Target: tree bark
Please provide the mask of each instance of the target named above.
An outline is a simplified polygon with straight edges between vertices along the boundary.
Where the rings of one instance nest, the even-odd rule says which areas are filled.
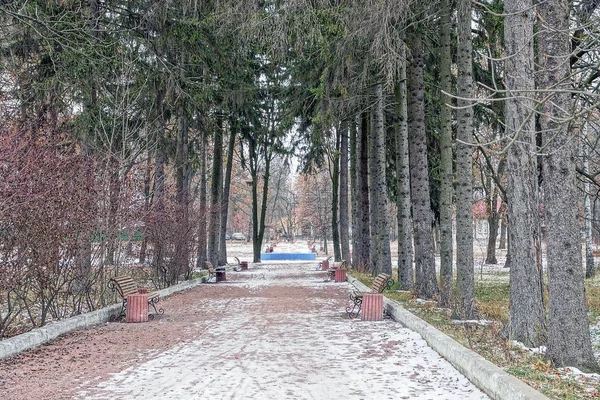
[[[216,267],[219,261],[219,252],[218,250],[221,219],[222,175],[223,170],[222,166],[223,156],[223,131],[222,117],[219,115],[217,126],[214,132],[213,145],[213,156],[210,194],[211,198],[210,211],[208,225],[208,248],[207,252],[208,260]]]
[[[357,225],[357,238],[356,242],[360,244],[356,249],[354,253],[356,260],[355,266],[360,270],[368,270],[370,263],[370,233],[369,218],[370,212],[368,174],[368,113],[362,112],[360,116],[358,137],[359,136],[357,175],[358,205],[357,216],[358,214]]]
[[[457,257],[457,276],[454,313],[461,319],[472,319],[477,317],[474,288],[473,236],[472,232],[473,220],[472,206],[473,196],[473,179],[472,164],[473,148],[471,144],[473,139],[473,109],[468,106],[473,95],[473,78],[471,28],[472,13],[470,0],[457,0],[458,38],[457,62],[458,70],[458,95],[456,161],[457,159],[457,204],[456,227]]]
[[[510,264],[510,314],[509,337],[522,343],[529,347],[536,347],[544,343],[546,339],[545,313],[542,295],[541,265],[539,257],[540,251],[539,212],[535,131],[535,121],[531,113],[534,108],[534,103],[531,97],[534,89],[533,26],[535,15],[532,0],[507,0],[504,4],[505,20],[504,31],[506,55],[505,64],[506,76],[505,80],[507,93],[505,122],[508,149],[507,154],[507,193],[509,229],[508,234],[509,239],[508,250],[512,259],[517,261]]]
[[[164,239],[160,231],[165,219],[165,157],[163,147],[165,126],[164,115],[164,101],[162,88],[156,88],[156,96],[155,105],[157,114],[155,131],[156,139],[155,162],[153,188],[153,196],[154,214],[152,230],[153,244],[153,263],[157,276],[165,284],[165,274],[166,270],[164,264]]]
[[[507,225],[505,212],[503,212],[502,214],[500,229],[500,238],[498,246],[498,249],[506,249],[507,245],[506,243],[507,239]]]
[[[369,240],[370,246],[369,272],[374,273],[377,271],[377,267],[379,263],[379,259],[381,254],[380,249],[380,238],[378,235],[378,223],[379,214],[377,208],[378,197],[379,193],[375,189],[376,184],[375,179],[376,173],[376,150],[377,152],[376,138],[377,132],[375,128],[376,124],[375,121],[377,110],[368,112],[369,117],[367,121],[369,122],[368,127],[368,164],[367,168],[368,172],[368,191],[370,205],[369,210],[369,218],[370,236]]]
[[[331,211],[331,226],[334,255],[334,259],[337,263],[341,261],[341,254],[340,243],[338,211],[339,204],[340,168],[339,161],[340,163],[340,143],[341,145],[340,137],[341,133],[339,129],[336,129],[335,140],[335,148],[332,155],[330,155],[330,176],[332,184]]]
[[[151,164],[152,158],[150,153],[148,153],[147,158],[147,162],[144,180],[144,206],[143,210],[144,220],[144,226],[142,230],[142,242],[140,247],[139,262],[142,264],[144,264],[146,260],[146,255],[148,239],[148,217],[150,209],[151,204],[150,203],[151,195],[150,191],[151,185],[151,171],[152,173]]]
[[[377,262],[374,266],[374,274],[384,273],[390,275],[392,274],[391,254],[389,234],[387,189],[386,176],[386,143],[384,109],[384,100],[383,85],[379,83],[375,86],[375,90],[374,131],[372,136],[373,142],[373,176],[372,180],[373,185],[370,193],[373,194],[373,203],[376,216],[376,224],[373,226],[374,230],[371,234],[376,237],[377,248],[375,252],[378,253]]]
[[[488,217],[489,235],[485,263],[490,264],[497,264],[496,251],[496,245],[500,223],[502,218],[503,210],[503,204],[501,208],[498,207],[498,202],[500,198],[500,189],[494,180],[490,179],[490,183],[488,185],[488,193],[490,193],[487,200],[488,204]],[[499,162],[497,173],[498,176],[503,176],[505,171],[506,159],[503,157]],[[500,241],[502,245],[503,239],[501,235]],[[505,245],[502,247],[497,248],[504,248]]]
[[[196,267],[198,269],[204,269],[204,262],[207,261],[207,177],[207,169],[206,150],[208,145],[206,132],[202,129],[201,130],[200,146],[198,156],[200,165],[199,166],[199,194],[197,236]]]
[[[450,0],[442,0],[440,14],[440,46],[439,51],[440,63],[439,67],[441,95],[443,99],[440,112],[440,135],[439,141],[440,151],[440,218],[439,224],[440,230],[440,307],[450,307],[452,302],[453,256],[452,210],[454,177],[453,170],[452,129],[452,114],[451,107],[452,99],[449,95],[452,89],[451,65],[452,61],[451,46],[451,14],[452,10]]]
[[[226,167],[225,176],[223,187],[223,192],[221,216],[221,224],[219,238],[219,265],[223,265],[227,264],[227,259],[226,236],[229,207],[229,199],[231,183],[231,179],[233,166],[233,159],[235,146],[236,132],[236,127],[235,122],[231,121],[230,132],[228,144]]]
[[[407,106],[406,77],[406,63],[403,63],[400,69],[399,81],[396,86],[396,104],[397,122],[395,127],[396,131],[396,162],[397,196],[398,242],[398,281],[400,289],[405,290],[410,290],[413,285],[413,235],[412,231],[410,185],[408,143]],[[402,42],[400,51],[402,55],[403,60],[406,56],[406,46]]]
[[[189,266],[189,248],[188,244],[189,226],[189,211],[188,206],[189,195],[188,191],[189,187],[189,174],[188,138],[189,124],[185,104],[181,104],[181,112],[177,137],[177,145],[175,161],[177,215],[177,232],[175,236],[175,245],[174,264],[172,269],[170,279],[171,282],[176,282],[181,274],[188,274]]]
[[[408,75],[408,103],[409,150],[412,212],[413,216],[414,234],[415,269],[415,287],[417,294],[426,298],[432,298],[438,294],[434,253],[432,225],[433,219],[433,214],[431,209],[428,170],[427,137],[425,122],[424,79],[423,49],[419,33],[411,33],[409,42],[412,46]]]
[[[349,201],[348,196],[348,125],[347,121],[343,121],[341,125],[340,150],[340,171],[339,194],[339,223],[340,237],[341,259],[350,262],[349,220],[349,216],[348,205]]]
[[[358,162],[357,158],[358,156],[357,129],[356,122],[353,118],[349,123],[350,129],[350,169],[351,213],[351,226],[352,232],[351,239],[352,257],[348,259],[351,265],[356,265],[356,252],[359,245],[357,238],[358,231],[359,207],[358,175],[357,177],[358,168],[357,166]]]
[[[590,188],[590,182],[586,178],[584,185],[584,218],[585,240],[585,251],[586,269],[585,278],[593,278],[595,275],[595,267],[593,249],[593,238],[592,221],[593,217],[592,212]],[[585,174],[589,174],[589,158],[590,146],[588,141],[587,128],[587,122],[584,128],[584,141],[581,143],[583,156],[583,170]]]
[[[571,45],[569,33],[569,0],[548,0],[537,4],[537,11],[544,28],[539,31],[538,60],[540,65],[539,80],[541,88],[557,91],[546,96],[540,115],[540,121],[544,150],[543,165],[544,213],[547,232],[546,237],[548,260],[549,325],[546,357],[557,367],[572,366],[591,373],[599,370],[592,348],[587,312],[581,255],[579,223],[577,219],[578,201],[576,182],[576,138],[568,124],[559,122],[569,119],[573,105],[569,91],[571,87],[569,61],[571,53]]]

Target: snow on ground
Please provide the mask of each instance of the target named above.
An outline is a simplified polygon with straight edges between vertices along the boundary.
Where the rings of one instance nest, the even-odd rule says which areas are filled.
[[[235,297],[214,299],[198,299],[198,306],[212,311],[193,323],[203,334],[191,341],[178,344],[143,363],[121,371],[94,387],[79,391],[77,399],[134,399],[143,397],[149,399],[421,399],[488,399],[485,395],[429,347],[419,335],[388,319],[378,322],[366,322],[346,319],[344,311],[351,286],[347,283],[338,284],[323,281],[324,273],[316,271],[317,262],[307,263],[266,264],[252,265],[250,271],[228,274],[229,282],[212,286],[237,288]],[[334,297],[323,290],[340,294]]]

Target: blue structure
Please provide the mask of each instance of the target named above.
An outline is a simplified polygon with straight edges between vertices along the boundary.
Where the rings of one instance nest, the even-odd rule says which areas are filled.
[[[261,253],[261,261],[284,260],[316,260],[316,254],[312,253]]]

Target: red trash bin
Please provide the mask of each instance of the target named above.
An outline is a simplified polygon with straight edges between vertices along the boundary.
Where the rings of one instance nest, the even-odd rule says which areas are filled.
[[[130,323],[145,322],[149,321],[148,320],[148,295],[144,293],[137,294],[127,295],[126,322]]]

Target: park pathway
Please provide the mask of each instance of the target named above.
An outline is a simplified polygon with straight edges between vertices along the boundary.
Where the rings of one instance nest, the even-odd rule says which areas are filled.
[[[178,341],[179,332],[172,332],[173,344],[170,348],[147,357],[142,361],[90,385],[82,385],[75,395],[77,399],[292,399],[378,399],[488,399],[485,395],[429,347],[419,335],[388,319],[380,322],[367,322],[347,319],[344,312],[351,288],[348,283],[324,282],[324,273],[316,270],[317,262],[307,263],[267,264],[254,265],[246,272],[228,272],[228,282],[200,286],[181,295],[189,298],[187,314],[188,322],[186,340]],[[158,319],[145,325],[151,330],[153,324],[162,322]],[[164,319],[171,311],[166,307]],[[174,325],[173,330],[181,329],[179,325]]]

